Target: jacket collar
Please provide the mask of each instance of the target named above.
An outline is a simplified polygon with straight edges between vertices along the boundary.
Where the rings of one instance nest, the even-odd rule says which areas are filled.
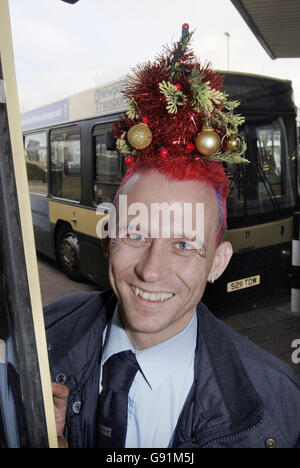
[[[54,317],[46,312],[46,319],[48,351],[52,377],[55,381],[59,375],[63,375],[71,394],[75,389],[80,392],[88,377],[89,371],[101,358],[103,333],[106,326],[111,319],[117,303],[117,299],[111,289],[98,293],[90,293],[86,296],[83,294],[79,296],[80,300],[74,295],[66,296],[60,303],[58,308],[53,304]],[[59,315],[54,312],[56,308]]]
[[[227,327],[210,313],[204,304],[199,303],[197,308],[198,322],[197,348],[195,354],[195,378],[193,386],[187,399],[176,428],[172,447],[200,446],[213,439],[239,432],[248,429],[256,424],[261,420],[263,412],[263,404],[247,374],[238,352],[231,338]],[[219,402],[214,409],[211,403],[208,408],[203,407],[203,401],[205,397],[204,384],[205,379],[210,380],[213,393],[218,395],[213,402]]]

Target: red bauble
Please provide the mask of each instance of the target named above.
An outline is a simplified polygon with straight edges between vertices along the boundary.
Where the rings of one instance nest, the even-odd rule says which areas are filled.
[[[187,152],[191,152],[194,151],[195,147],[192,143],[188,143],[185,148]]]
[[[149,120],[147,116],[143,116],[142,119],[142,123],[147,124],[149,123]]]
[[[165,158],[167,157],[169,153],[167,149],[165,148],[164,148],[160,150],[160,156],[164,158]]]
[[[125,157],[125,164],[130,165],[131,165],[133,161],[133,157],[129,156]]]
[[[176,90],[181,91],[182,87],[180,83],[177,83],[173,85],[178,89]]]

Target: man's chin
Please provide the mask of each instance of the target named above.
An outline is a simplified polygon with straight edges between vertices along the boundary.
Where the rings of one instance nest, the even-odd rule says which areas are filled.
[[[135,336],[135,340],[138,339],[143,341],[143,336],[145,339],[145,345],[147,342],[147,346],[151,346],[165,340],[169,338],[168,329],[169,331],[170,324],[168,321],[156,320],[149,316],[142,315],[138,313],[129,316],[128,315],[122,320],[125,324],[125,329],[130,338],[131,337]]]
[[[174,312],[174,308],[171,304],[161,303],[155,303],[148,301],[144,301],[139,298],[135,299],[130,298],[130,300],[124,301],[120,308],[120,313],[124,327],[132,332],[137,333],[154,334],[159,333],[170,325],[172,321],[172,312]]]

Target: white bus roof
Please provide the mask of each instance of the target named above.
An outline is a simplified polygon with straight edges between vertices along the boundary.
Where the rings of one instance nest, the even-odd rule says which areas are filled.
[[[40,107],[23,113],[21,115],[22,130],[25,131],[74,121],[98,116],[102,116],[125,111],[127,107],[127,99],[123,96],[122,91],[126,85],[126,76],[119,79],[108,83],[76,94],[66,98]],[[274,79],[274,78],[238,72],[229,72],[230,74],[237,74],[245,76],[250,76],[268,79]],[[224,74],[228,72],[218,70],[219,73]],[[287,81],[285,80],[278,80],[279,81]]]
[[[124,77],[117,80],[76,94],[64,99],[51,103],[21,114],[21,121],[23,131],[67,122],[77,120],[114,113],[125,111],[127,106],[125,97],[120,93],[126,84],[126,78]]]

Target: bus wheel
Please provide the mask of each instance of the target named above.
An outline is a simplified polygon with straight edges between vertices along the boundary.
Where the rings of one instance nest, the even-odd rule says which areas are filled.
[[[60,229],[57,236],[56,246],[57,256],[58,261],[61,268],[66,274],[69,278],[75,281],[82,281],[83,279],[80,269],[80,248],[78,239],[76,235],[70,226],[65,223]]]

